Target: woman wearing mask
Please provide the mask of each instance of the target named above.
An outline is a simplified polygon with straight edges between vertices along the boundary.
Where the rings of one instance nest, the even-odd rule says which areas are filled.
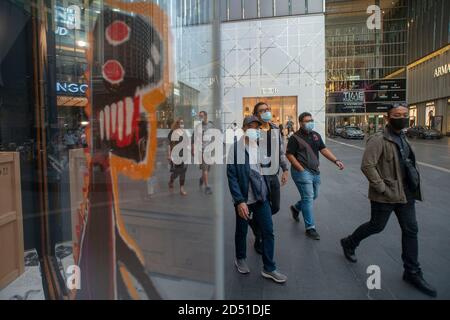
[[[172,192],[174,187],[174,182],[179,176],[180,192],[181,195],[186,196],[187,194],[184,188],[186,171],[187,171],[187,165],[183,162],[176,164],[174,163],[173,158],[172,152],[176,145],[177,145],[183,141],[183,139],[188,139],[188,138],[184,130],[184,121],[181,119],[177,119],[173,124],[168,136],[168,145],[169,145],[167,158],[169,162],[171,175],[170,174],[169,189]],[[182,149],[178,155],[176,156],[183,157],[183,153]]]

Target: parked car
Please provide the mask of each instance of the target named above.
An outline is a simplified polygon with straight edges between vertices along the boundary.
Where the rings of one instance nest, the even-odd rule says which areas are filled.
[[[439,130],[427,128],[422,126],[414,126],[407,129],[406,134],[409,138],[433,139],[439,139],[443,138],[443,135]]]
[[[351,126],[348,126],[344,128],[341,134],[342,138],[349,139],[364,139],[365,135],[363,131],[360,128]]]
[[[336,126],[335,131],[335,135],[337,136],[341,136],[343,129],[344,131],[344,126]]]

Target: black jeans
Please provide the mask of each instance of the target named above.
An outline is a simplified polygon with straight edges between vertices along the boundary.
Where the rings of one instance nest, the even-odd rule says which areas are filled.
[[[280,184],[278,175],[270,175],[272,176],[267,176],[267,180],[269,185],[270,195],[270,202],[271,210],[272,214],[275,214],[279,211],[280,207]],[[249,226],[250,226],[255,236],[255,242],[256,242],[258,246],[261,242],[261,232],[259,229],[257,224],[252,220],[249,221]]]
[[[247,257],[246,252],[246,243],[248,226],[250,221],[257,225],[261,235],[261,242],[262,258],[265,271],[270,272],[274,271],[276,267],[274,260],[274,238],[272,216],[269,201],[265,201],[248,205],[249,210],[253,213],[253,218],[250,220],[245,220],[239,216],[235,206],[236,218],[235,241],[235,253],[237,259],[244,259]]]
[[[418,228],[415,210],[415,200],[411,199],[407,204],[390,204],[371,201],[371,217],[370,221],[358,227],[351,236],[349,236],[350,245],[356,248],[362,240],[373,234],[379,233],[384,230],[392,212],[394,211],[397,217],[402,233],[402,258],[405,271],[413,273],[420,272],[420,265],[418,261],[418,240],[417,236],[418,232]]]

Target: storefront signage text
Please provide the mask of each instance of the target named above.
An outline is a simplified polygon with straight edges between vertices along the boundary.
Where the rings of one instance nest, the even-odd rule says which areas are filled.
[[[450,73],[450,63],[439,67],[434,70],[434,76],[435,78],[443,76]]]
[[[363,102],[364,102],[364,91],[344,91],[343,94],[343,102],[347,104],[348,103],[353,104],[351,103],[355,103],[359,104]]]
[[[81,93],[82,94],[86,93],[87,88],[88,88],[87,84],[70,83],[62,82],[57,82],[56,85],[56,89],[57,93],[70,93],[77,94]]]
[[[58,24],[55,31],[56,34],[62,36],[68,35],[69,30],[81,30],[81,10],[79,6],[75,5],[70,6],[66,7],[59,6],[55,6],[55,20]]]
[[[278,88],[261,88],[261,92],[263,95],[276,94],[279,92]]]

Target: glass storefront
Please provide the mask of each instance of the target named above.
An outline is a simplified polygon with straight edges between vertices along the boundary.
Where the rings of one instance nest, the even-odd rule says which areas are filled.
[[[15,151],[19,156],[23,225],[22,229],[24,248],[0,252],[2,261],[32,252],[34,262],[43,271],[35,273],[42,281],[42,295],[49,299],[127,299],[131,298],[160,299],[221,298],[220,278],[216,271],[217,239],[216,213],[222,209],[219,199],[223,186],[219,183],[221,171],[213,167],[210,172],[214,195],[207,195],[187,188],[187,197],[168,188],[167,134],[159,134],[160,129],[170,129],[176,120],[182,119],[188,129],[192,129],[200,111],[208,110],[211,122],[215,122],[218,86],[202,86],[198,79],[214,76],[217,51],[215,40],[202,45],[203,57],[193,70],[185,44],[199,28],[212,40],[219,26],[212,22],[214,13],[213,1],[196,1],[195,14],[188,12],[186,1],[155,0],[142,2],[107,0],[7,0],[0,3],[1,46],[0,59],[0,156]],[[29,268],[27,264],[20,268],[0,261],[0,291]],[[188,164],[186,184],[196,186],[200,173],[198,166]],[[2,232],[1,241],[11,242],[17,234]],[[187,16],[200,18],[186,23]],[[2,231],[11,226],[0,224]],[[6,24],[10,30],[3,33]]]
[[[435,117],[436,113],[436,108],[434,102],[428,102],[427,104],[426,102],[425,113],[425,126],[428,127],[432,127],[433,118]]]
[[[367,28],[367,1],[346,1],[344,2],[331,0],[326,2],[326,68],[327,72],[326,95],[327,117],[332,117],[338,120],[327,123],[339,123],[352,122],[351,117],[360,117],[354,121],[357,123],[363,120],[363,125],[368,126],[369,114],[382,114],[387,110],[387,106],[397,103],[406,103],[406,74],[405,70],[406,60],[407,28],[407,3],[403,0],[384,2],[378,3],[382,12],[381,27],[371,30]],[[336,128],[328,128],[327,132],[333,133]]]
[[[244,117],[252,114],[255,105],[259,102],[265,102],[270,106],[273,118],[273,122],[277,125],[282,125],[284,129],[290,128],[296,132],[298,123],[297,118],[297,97],[293,96],[294,97],[249,97],[243,98],[243,113]]]
[[[413,105],[415,106],[410,106],[409,108],[410,126],[411,127],[417,125],[417,106]]]

